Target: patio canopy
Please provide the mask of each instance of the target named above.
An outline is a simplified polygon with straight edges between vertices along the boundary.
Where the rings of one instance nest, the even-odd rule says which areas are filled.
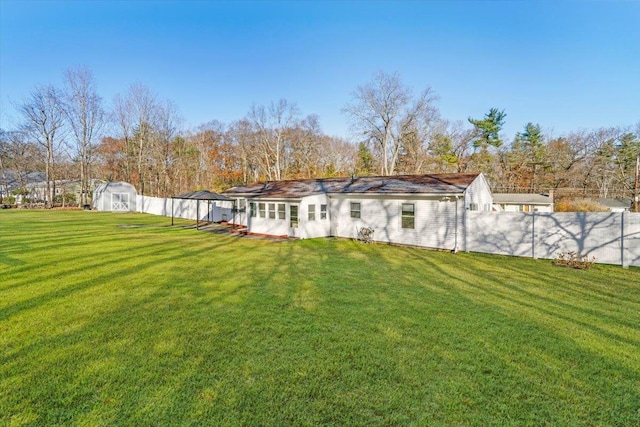
[[[213,192],[205,190],[199,190],[201,191],[191,192],[171,197],[172,201],[171,212],[171,224],[174,225],[174,217],[173,200],[175,199],[196,200],[196,228],[199,229],[199,209],[200,201],[205,200],[208,204],[208,209],[210,208],[209,204],[213,201],[233,201],[233,200],[223,195]]]
[[[201,190],[199,191],[186,193],[181,195],[173,196],[172,195],[172,199],[179,199],[200,200],[209,200],[232,201],[232,199],[214,192],[209,191],[205,190]]]

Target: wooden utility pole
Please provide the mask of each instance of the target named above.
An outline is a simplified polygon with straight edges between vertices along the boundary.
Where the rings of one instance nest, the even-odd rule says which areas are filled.
[[[636,161],[635,174],[634,197],[633,205],[634,207],[634,212],[639,213],[640,197],[640,156],[637,156]]]

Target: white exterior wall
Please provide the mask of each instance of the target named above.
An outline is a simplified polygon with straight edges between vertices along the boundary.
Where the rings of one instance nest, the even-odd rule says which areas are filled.
[[[479,211],[491,211],[492,209],[493,198],[492,193],[484,175],[479,175],[466,189],[464,198],[465,202],[465,208],[469,210],[472,203],[477,205]]]
[[[331,235],[331,217],[329,198],[326,194],[303,197],[300,202],[299,219],[299,238],[308,238],[327,237]],[[309,209],[309,205],[315,205],[315,221],[309,221],[308,217]],[[321,205],[327,205],[327,219],[321,219]]]
[[[356,238],[359,229],[366,227],[374,229],[373,240],[381,242],[394,243],[453,250],[456,245],[456,232],[460,233],[462,214],[462,198],[457,202],[453,199],[445,200],[430,198],[384,198],[341,196],[331,197],[332,235],[339,237]],[[414,204],[415,214],[414,219],[415,229],[402,229],[401,216],[401,207],[404,202]],[[351,202],[361,203],[361,218],[351,218]],[[458,203],[458,223],[456,228],[456,203]]]
[[[278,236],[286,236],[290,235],[289,220],[290,222],[290,211],[289,207],[292,201],[284,200],[278,200],[254,199],[247,202],[247,223],[248,231],[252,233],[263,234]],[[278,204],[285,204],[285,219],[278,219]],[[275,219],[269,218],[269,204],[271,203],[275,204]],[[254,218],[250,214],[250,209],[249,202],[256,204],[256,215]],[[259,203],[264,203],[265,207],[265,217],[260,217]],[[294,202],[292,203],[296,204],[299,202]]]

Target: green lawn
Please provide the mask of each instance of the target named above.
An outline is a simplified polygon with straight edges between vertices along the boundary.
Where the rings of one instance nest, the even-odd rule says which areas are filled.
[[[279,425],[401,425],[434,426],[477,425],[640,426],[640,269],[598,265],[586,271],[557,268],[548,261],[462,253],[458,254],[330,239],[274,242],[217,235],[185,228],[185,221],[172,228],[168,218],[137,214],[122,215],[79,211],[0,211],[0,425]]]

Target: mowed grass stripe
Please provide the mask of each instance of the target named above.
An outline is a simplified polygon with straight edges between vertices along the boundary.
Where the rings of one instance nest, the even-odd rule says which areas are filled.
[[[184,228],[186,220],[171,228],[167,218],[144,215],[70,211],[0,211],[0,425],[441,425],[640,425],[640,270],[598,265],[586,272],[557,268],[548,261],[462,253],[458,254],[332,239],[278,242],[222,236]]]

